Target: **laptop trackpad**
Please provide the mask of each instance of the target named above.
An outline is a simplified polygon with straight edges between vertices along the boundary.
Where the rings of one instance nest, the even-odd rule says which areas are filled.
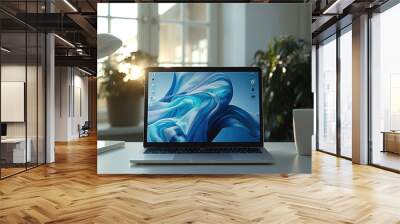
[[[210,154],[206,153],[196,153],[192,154],[177,154],[174,156],[174,160],[194,161],[201,161],[208,162],[212,163],[212,161],[229,160],[232,160],[232,156],[229,154],[211,153]]]

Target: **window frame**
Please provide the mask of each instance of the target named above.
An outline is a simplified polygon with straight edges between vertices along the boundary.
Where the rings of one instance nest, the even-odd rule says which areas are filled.
[[[316,150],[319,151],[333,155],[339,155],[338,150],[338,146],[340,142],[338,138],[338,102],[338,81],[339,83],[338,74],[337,63],[339,43],[338,40],[339,36],[338,33],[334,33],[325,39],[321,41],[317,44],[316,51],[316,65],[317,63],[316,75],[317,79],[316,84],[317,95],[316,98],[317,102],[316,113],[317,120],[316,121],[317,128],[316,139]],[[333,41],[334,41],[335,43],[335,49],[336,49],[335,53],[336,59],[335,64],[336,64],[335,68],[336,78],[335,76],[336,81],[335,84],[336,88],[335,93],[336,106],[335,111],[336,122],[335,133],[336,133],[335,140],[335,145],[336,149],[335,152],[331,152],[325,149],[322,149],[318,146],[320,146],[320,128],[321,128],[319,124],[320,118],[319,114],[320,112],[320,98],[321,94],[319,90],[320,88],[321,81],[320,68],[321,66],[319,62],[320,62],[320,49],[321,45],[325,45]]]
[[[376,8],[367,12],[368,16],[368,28],[367,32],[368,44],[367,63],[368,68],[367,72],[368,78],[368,110],[367,109],[368,117],[368,123],[367,128],[368,134],[368,154],[367,152],[368,160],[368,165],[379,168],[385,170],[397,173],[400,173],[400,170],[395,169],[388,166],[382,165],[378,163],[374,162],[374,155],[373,128],[372,122],[373,118],[373,91],[372,82],[374,74],[373,73],[373,36],[374,38],[373,31],[373,20],[377,14],[381,14],[395,6],[400,3],[396,0],[388,0],[388,1]]]
[[[340,47],[341,36],[348,32],[352,32],[352,21],[342,27],[338,27],[334,24],[336,31],[330,35],[324,36],[324,38],[318,40],[316,44],[316,90],[316,150],[325,153],[352,161],[352,158],[342,155],[341,148],[341,120],[340,116],[341,110],[340,106],[341,104],[341,92],[340,88],[341,80],[341,71],[340,62],[341,58]],[[320,78],[319,69],[319,51],[318,49],[321,44],[329,42],[330,41],[336,41],[336,103],[336,151],[333,153],[319,148],[319,134],[320,130],[319,123],[319,109],[320,104],[319,99],[319,87],[320,83],[319,76]],[[345,24],[350,17],[342,18]]]
[[[180,65],[184,66],[199,65],[205,65],[205,66],[209,65],[210,53],[209,54],[210,48],[210,43],[212,39],[211,36],[211,30],[212,22],[215,18],[212,18],[212,6],[208,3],[199,3],[202,4],[206,4],[207,16],[206,21],[191,21],[187,19],[188,11],[187,4],[181,3],[175,3],[179,4],[181,16],[180,20],[168,19],[161,19],[158,15],[158,3],[157,8],[158,26],[160,27],[161,24],[173,24],[180,25],[182,29],[182,59],[180,63],[168,61],[158,62],[161,64],[176,65],[174,66]],[[188,40],[188,35],[189,31],[188,31],[190,27],[205,27],[207,30],[207,59],[204,63],[203,61],[186,62],[186,51]]]
[[[138,24],[138,31],[137,42],[138,49],[149,53],[155,55],[159,56],[160,41],[159,40],[160,24],[164,23],[169,24],[178,24],[182,26],[182,58],[180,62],[162,61],[158,61],[159,65],[170,66],[218,66],[218,34],[218,18],[217,14],[219,5],[212,5],[209,3],[191,3],[194,4],[206,4],[207,10],[207,21],[190,21],[186,20],[187,10],[184,3],[175,3],[180,5],[181,15],[181,20],[166,19],[164,20],[158,17],[158,5],[163,3],[143,4],[138,4],[138,18],[133,18],[119,17],[111,16],[110,9],[110,4],[119,4],[117,3],[100,3],[103,4],[107,4],[107,15],[98,15],[98,18],[107,18],[107,32],[110,33],[112,28],[111,19],[117,19],[136,20]],[[188,41],[188,32],[189,27],[196,27],[194,26],[206,27],[207,31],[207,60],[203,62],[199,61],[186,62],[186,44]]]
[[[137,22],[138,26],[138,31],[137,42],[138,50],[140,50],[141,40],[139,31],[141,28],[140,29],[140,24],[142,23],[140,14],[141,8],[142,3],[138,5],[138,14],[137,18],[126,17],[112,16],[111,15],[111,9],[110,5],[111,3],[98,3],[101,4],[106,4],[107,6],[107,15],[97,15],[97,19],[104,18],[107,20],[107,33],[110,33],[111,35],[112,25],[112,20],[115,19],[128,20],[132,21],[133,20]],[[112,3],[114,4],[119,4],[117,3]]]

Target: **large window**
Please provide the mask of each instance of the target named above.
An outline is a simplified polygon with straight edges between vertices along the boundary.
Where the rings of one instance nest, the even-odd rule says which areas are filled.
[[[400,67],[398,55],[400,51],[400,31],[397,24],[400,20],[400,4],[399,4],[381,13],[374,15],[371,20],[371,38],[372,42],[371,55],[371,95],[370,102],[371,138],[372,144],[371,159],[373,164],[397,170],[400,170],[400,102],[399,98],[400,94]]]
[[[140,50],[158,57],[158,61],[160,65],[169,66],[203,66],[208,65],[209,59],[210,33],[211,21],[209,4],[201,3],[194,3],[190,4],[176,3],[142,4],[124,3],[98,3],[98,33],[110,33],[122,40],[123,46],[116,53],[128,54],[133,51]]]
[[[190,66],[195,65],[207,65],[208,59],[209,14],[208,4],[194,4],[172,3],[163,3],[158,5],[159,31],[159,63],[166,65],[186,65]]]
[[[336,36],[333,36],[318,46],[318,119],[318,149],[324,151],[332,153],[336,153],[337,143],[336,138],[337,134],[336,119],[336,92],[337,94],[336,86],[337,78],[336,67]]]
[[[318,106],[317,110],[318,120],[318,149],[327,152],[350,159],[352,156],[352,26],[350,24],[335,34],[320,43],[318,49],[318,95]]]
[[[127,54],[133,51],[138,51],[138,4],[124,3],[113,4],[105,3],[99,3],[98,6],[98,33],[111,33],[115,36],[122,40],[124,46],[119,49],[117,53]]]
[[[217,65],[218,56],[216,47],[211,48],[211,46],[216,46],[217,38],[216,25],[218,25],[217,16],[213,17],[212,8],[209,3],[149,3],[145,4],[127,3],[100,3],[97,5],[98,15],[98,23],[97,30],[98,34],[104,33],[108,33],[113,35],[122,41],[122,45],[113,55],[118,62],[133,52],[140,50],[140,51],[157,57],[157,61],[160,66],[198,66]],[[115,133],[119,132],[119,128],[113,129],[117,125],[111,126],[112,122],[109,102],[105,97],[100,97],[97,102],[97,110],[99,130],[98,135],[102,137],[101,133],[106,133],[109,131]],[[127,135],[130,140],[138,141],[142,139],[142,121],[122,131],[123,133],[130,132]],[[110,57],[104,57],[98,60],[98,83],[102,81],[104,62]],[[130,69],[128,64],[127,69],[122,63],[118,63],[118,70],[126,70]],[[136,66],[139,75],[135,77],[140,77],[141,71],[143,71],[141,66]],[[109,50],[104,44],[99,49]],[[143,96],[135,95],[138,99]],[[136,71],[130,70],[134,72],[127,72],[132,74]],[[141,108],[137,111],[143,111]],[[214,32],[210,31],[214,28]]]
[[[352,158],[352,37],[351,26],[344,29],[339,39],[340,48],[339,53],[340,51],[340,154],[345,157]]]

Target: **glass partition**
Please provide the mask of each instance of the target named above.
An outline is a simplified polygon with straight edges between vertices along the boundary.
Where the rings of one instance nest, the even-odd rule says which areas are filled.
[[[45,163],[46,157],[45,129],[46,119],[45,114],[46,106],[45,102],[46,96],[45,72],[46,58],[46,46],[45,48],[46,43],[45,34],[41,33],[38,33],[38,61],[37,68],[38,72],[37,77],[37,104],[38,102],[37,109],[37,127],[38,131],[37,136],[37,161],[38,165]]]
[[[0,106],[1,116],[0,173],[0,178],[4,178],[37,166],[37,165],[45,163],[45,62],[46,55],[45,48],[46,41],[45,35],[35,28],[10,15],[0,12],[0,45],[1,49],[0,66],[0,87],[1,93]],[[14,9],[16,14],[20,17],[26,15],[25,13],[39,13],[44,12],[43,6],[45,1],[1,1],[0,8]]]
[[[37,64],[38,60],[38,50],[37,48],[38,36],[36,32],[28,31],[27,34],[27,58],[26,91],[26,103],[27,125],[27,149],[29,157],[27,163],[28,169],[37,165],[37,160],[38,156],[37,152],[38,146],[37,131],[38,133],[38,118],[37,108],[38,102],[38,90],[37,86],[38,76],[38,68]]]
[[[3,126],[3,130],[1,144],[2,178],[26,170],[26,162],[30,162],[31,155],[30,146],[27,142],[26,107],[25,103],[27,86],[26,83],[27,79],[27,68],[26,64],[27,54],[27,50],[26,46],[27,36],[25,32],[16,32],[4,33],[1,34],[1,46],[3,50],[1,52],[1,107],[1,122]]]

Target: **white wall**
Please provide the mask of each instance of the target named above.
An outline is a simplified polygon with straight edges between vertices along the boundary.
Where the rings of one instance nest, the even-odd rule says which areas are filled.
[[[267,48],[269,41],[278,36],[285,35],[292,35],[299,38],[305,39],[310,41],[311,39],[310,23],[311,19],[311,12],[309,4],[297,4],[293,3],[283,4],[263,4],[251,3],[253,4],[246,4],[246,64],[251,64],[253,61],[253,57],[255,52],[260,49],[264,50]]]
[[[26,68],[24,63],[24,65],[14,64],[6,64],[1,66],[1,81],[14,81],[25,82]],[[25,122],[13,122],[7,124],[7,137],[24,137],[25,135]],[[1,110],[5,110],[8,108],[1,108]]]
[[[1,81],[22,82],[26,83],[26,71],[29,75],[34,72],[36,75],[36,67],[32,66],[28,66],[17,64],[5,64],[1,66]],[[25,130],[26,122],[8,122],[7,133],[8,137],[25,137]],[[36,113],[27,113],[28,123],[29,121],[28,128],[31,129],[36,123],[36,118],[37,120]],[[30,88],[26,90],[33,90],[33,92],[28,91],[27,96],[28,96],[27,103],[30,103],[36,100],[36,90]],[[1,110],[7,110],[7,108],[1,108]],[[31,80],[29,80],[29,84],[32,85]],[[35,124],[31,124],[33,120]],[[28,108],[27,111],[31,112]],[[36,86],[36,80],[34,84]],[[28,135],[29,138],[30,131]],[[36,109],[36,103],[35,105]]]
[[[298,38],[301,38],[311,42],[311,5],[302,3],[278,4],[270,4],[250,3],[244,4],[228,3],[226,4],[221,4],[220,11],[220,37],[219,39],[220,53],[219,57],[221,66],[247,66],[252,64],[254,55],[257,50],[266,50],[268,46],[269,41],[278,36],[285,35],[292,35]]]
[[[23,122],[7,122],[7,137],[12,138],[19,138],[27,136],[30,141],[29,147],[31,150],[32,161],[36,162],[36,158],[38,158],[40,163],[44,163],[45,138],[44,140],[45,130],[44,102],[45,98],[44,81],[44,74],[41,67],[16,63],[4,63],[1,67],[1,82],[24,82],[26,87],[26,98],[24,102],[22,102],[22,108],[1,107],[2,112],[16,113],[16,111],[6,111],[9,110],[21,110],[17,113],[24,113],[26,112],[26,121],[24,117]],[[24,94],[23,88],[19,93]],[[2,98],[8,96],[2,94]]]
[[[246,3],[239,3],[237,4],[222,4],[220,8],[220,14],[219,35],[220,49],[219,60],[221,65],[226,66],[245,66],[246,64],[246,22]]]
[[[55,141],[67,141],[79,138],[78,125],[83,125],[88,119],[88,78],[83,76],[81,72],[75,68],[69,67],[56,67],[55,100],[55,124],[56,126]],[[82,112],[79,112],[81,108]]]

